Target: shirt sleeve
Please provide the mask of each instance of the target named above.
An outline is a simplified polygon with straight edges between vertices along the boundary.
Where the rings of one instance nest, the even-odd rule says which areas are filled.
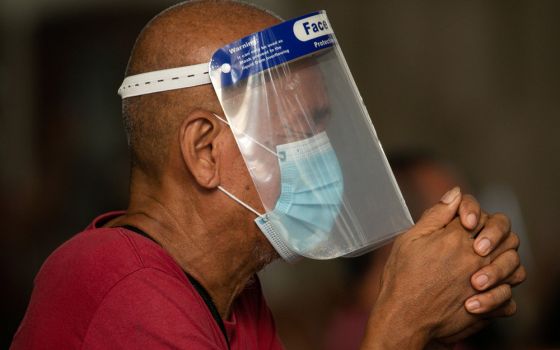
[[[153,268],[143,268],[124,277],[106,294],[92,318],[83,341],[82,349],[161,349],[227,349],[224,337],[207,310],[205,305],[192,288],[185,287],[185,281]]]

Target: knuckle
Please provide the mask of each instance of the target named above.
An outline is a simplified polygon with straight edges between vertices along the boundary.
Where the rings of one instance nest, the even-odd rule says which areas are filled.
[[[520,239],[518,235],[516,233],[512,232],[510,234],[511,244],[514,249],[517,249],[519,247],[520,243]]]
[[[489,294],[489,303],[488,307],[490,308],[495,307],[502,304],[506,301],[511,298],[511,289],[509,285],[501,285],[492,290]]]
[[[511,299],[512,295],[511,286],[507,284],[502,284],[504,285],[499,286],[499,299],[503,302],[509,299]]]
[[[516,303],[512,298],[506,307],[505,312],[506,317],[507,316],[513,316],[517,311],[517,305]]]
[[[481,237],[485,237],[489,239],[494,243],[504,241],[509,234],[509,231],[504,230],[500,225],[492,224],[488,224],[481,233],[480,235]]]
[[[527,276],[527,273],[525,268],[522,264],[516,271],[513,276],[512,281],[513,284],[517,284],[521,283],[526,280]]]
[[[521,263],[519,254],[518,253],[516,250],[511,250],[510,249],[509,254],[511,258],[511,265],[515,268],[519,267],[520,263]]]
[[[506,231],[509,231],[511,227],[511,222],[509,218],[505,213],[499,212],[495,214],[494,213],[493,218],[496,219],[504,227]]]
[[[474,196],[470,194],[465,194],[463,197],[463,203],[466,205],[471,209],[476,209],[477,211],[479,210],[480,206],[478,202]]]
[[[519,255],[517,251],[513,249],[510,249],[502,253],[502,259],[497,259],[497,264],[499,267],[501,272],[506,275],[510,275],[513,272],[519,267],[520,263],[520,259]]]
[[[504,248],[510,250],[517,250],[519,246],[519,237],[515,234],[511,232],[510,232],[508,237],[507,238],[504,243]]]
[[[493,283],[495,283],[501,280],[504,280],[513,274],[517,273],[517,270],[520,265],[520,260],[519,256],[515,250],[509,250],[504,252],[501,258],[492,263],[488,266],[489,276],[493,276],[494,278],[490,277]]]

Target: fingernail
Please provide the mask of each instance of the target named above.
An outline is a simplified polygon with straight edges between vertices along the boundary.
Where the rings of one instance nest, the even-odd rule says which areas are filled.
[[[476,311],[481,305],[479,301],[475,299],[476,300],[471,300],[466,303],[466,306],[469,311]]]
[[[475,284],[480,288],[481,288],[485,287],[489,280],[488,276],[486,274],[482,274],[475,278]]]
[[[473,213],[469,213],[466,219],[466,220],[469,227],[473,227],[473,229],[475,225],[476,227],[477,222],[477,218],[475,214]]]
[[[476,245],[476,247],[479,253],[483,255],[486,255],[489,251],[491,246],[491,242],[486,238],[482,238]]]
[[[453,189],[449,191],[445,194],[443,196],[441,199],[441,202],[445,204],[450,204],[457,198],[460,193],[460,191],[459,187],[454,187]]]

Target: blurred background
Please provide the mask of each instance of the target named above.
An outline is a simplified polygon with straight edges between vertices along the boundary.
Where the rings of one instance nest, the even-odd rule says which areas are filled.
[[[455,182],[477,195],[488,211],[503,211],[512,217],[514,230],[522,236],[522,258],[529,271],[528,281],[514,292],[520,309],[513,319],[501,320],[459,347],[467,349],[530,349],[560,347],[560,226],[556,221],[560,213],[560,144],[560,1],[548,0],[401,1],[315,0],[251,1],[289,19],[317,9],[326,9],[354,76],[414,217],[435,201]],[[1,231],[0,290],[1,318],[0,347],[6,349],[26,309],[35,276],[43,261],[56,247],[82,229],[98,214],[127,206],[128,154],[120,117],[120,100],[116,94],[136,35],[150,18],[174,2],[165,0],[1,0],[0,5],[0,213],[3,227]],[[282,338],[288,349],[352,349],[352,341],[363,327],[364,311],[374,300],[376,284],[388,247],[360,259],[319,262],[306,261],[292,266],[279,262],[264,270],[261,277]]]

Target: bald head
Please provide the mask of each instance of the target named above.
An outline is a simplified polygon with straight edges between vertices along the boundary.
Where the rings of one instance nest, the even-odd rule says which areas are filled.
[[[252,33],[273,25],[279,22],[278,18],[268,12],[243,3],[221,0],[214,1],[202,0],[181,3],[164,11],[149,22],[139,35],[132,52],[126,72],[126,76],[152,71],[209,62],[211,56],[218,48]],[[177,140],[176,136],[182,120],[195,109],[202,109],[217,113],[222,109],[210,84],[201,86],[132,97],[123,100],[123,116],[131,153],[133,167],[156,179],[160,179],[168,160],[169,152]]]
[[[139,36],[133,50],[126,74],[131,75],[138,74],[143,72],[208,62],[211,56],[218,48],[252,33],[277,23],[279,18],[261,9],[239,2],[219,0],[217,1],[192,1],[181,3],[162,12],[147,24]]]

